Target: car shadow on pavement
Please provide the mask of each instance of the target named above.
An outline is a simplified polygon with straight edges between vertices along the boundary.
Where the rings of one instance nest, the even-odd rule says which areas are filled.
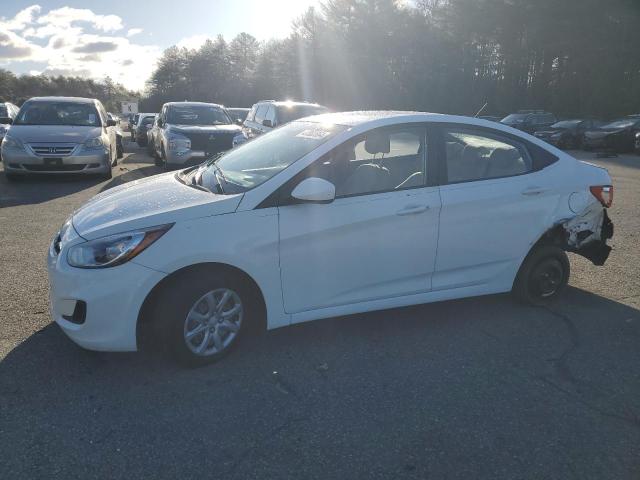
[[[468,453],[490,442],[480,457],[490,463],[521,459],[510,467],[522,473],[522,461],[538,466],[542,454],[553,472],[566,467],[563,460],[568,453],[615,452],[613,478],[623,478],[637,458],[635,446],[640,427],[640,387],[636,369],[640,362],[640,312],[635,308],[571,287],[558,304],[546,309],[518,305],[507,295],[494,295],[349,316],[302,324],[246,338],[231,354],[218,363],[198,369],[184,369],[157,354],[87,352],[74,345],[56,325],[48,325],[15,347],[0,363],[0,413],[5,413],[1,428],[9,471],[27,468],[33,478],[94,463],[94,473],[111,477],[148,476],[156,478],[197,477],[203,472],[194,470],[208,455],[222,478],[247,478],[241,468],[252,468],[257,462],[286,472],[301,471],[320,451],[344,470],[353,460],[343,454],[350,448],[376,459],[390,450],[410,451],[411,464],[423,473],[435,466],[446,471],[451,462],[477,468]]]
[[[104,180],[97,176],[93,176],[87,175],[80,178],[76,175],[58,175],[52,176],[32,174],[24,178],[17,179],[16,181],[9,182],[6,178],[3,173],[0,173],[0,208],[15,206],[37,204],[47,202],[54,199],[74,194],[81,191],[92,187]]]
[[[455,369],[455,355],[465,356],[474,349],[493,350],[496,355],[522,355],[528,352],[545,363],[554,364],[552,370],[569,382],[580,375],[569,371],[566,355],[580,357],[582,348],[586,364],[597,362],[596,351],[607,357],[608,367],[614,367],[618,355],[628,363],[629,375],[635,375],[633,365],[640,365],[640,351],[636,348],[640,335],[640,311],[632,307],[570,286],[561,301],[551,307],[531,307],[518,304],[508,295],[496,295],[436,303],[334,318],[296,325],[248,337],[227,357],[218,363],[195,370],[183,369],[159,352],[123,353],[91,352],[78,347],[65,336],[56,324],[51,323],[14,348],[0,363],[0,395],[28,395],[48,385],[66,397],[65,379],[74,383],[91,377],[93,382],[100,378],[111,386],[110,395],[137,382],[152,383],[165,381],[168,375],[185,378],[241,375],[251,381],[285,368],[290,361],[303,361],[312,370],[327,363],[327,369],[338,367],[337,362],[356,354],[358,360],[386,358],[398,368],[408,368],[404,363],[411,358],[442,353],[451,357]],[[616,364],[617,376],[628,367]]]

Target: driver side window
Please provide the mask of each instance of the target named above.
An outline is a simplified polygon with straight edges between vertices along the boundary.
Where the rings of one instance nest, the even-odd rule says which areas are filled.
[[[309,167],[306,177],[317,177],[326,179],[336,186],[336,198],[363,195],[426,186],[426,136],[425,129],[419,126],[408,125],[399,127],[376,129],[360,135],[340,145]]]

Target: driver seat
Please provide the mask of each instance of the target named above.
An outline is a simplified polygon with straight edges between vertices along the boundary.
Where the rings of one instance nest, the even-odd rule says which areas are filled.
[[[374,157],[373,162],[363,164],[357,167],[355,171],[344,181],[340,189],[339,195],[352,195],[389,190],[393,189],[390,172],[387,168],[376,163]],[[371,155],[386,154],[390,153],[390,138],[388,134],[383,132],[374,132],[366,136],[365,145],[365,151]]]

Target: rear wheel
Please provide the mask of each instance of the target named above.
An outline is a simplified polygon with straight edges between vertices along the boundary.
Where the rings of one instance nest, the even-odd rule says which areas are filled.
[[[199,270],[188,274],[188,278],[183,277],[168,285],[159,297],[155,307],[155,320],[159,322],[165,345],[178,361],[189,366],[199,366],[214,362],[228,354],[247,330],[248,322],[254,320],[256,303],[251,291],[241,279],[231,273]]]
[[[531,251],[523,263],[515,279],[512,292],[519,301],[533,305],[545,305],[554,301],[566,287],[570,273],[570,265],[566,253],[560,248],[553,246],[540,246]]]

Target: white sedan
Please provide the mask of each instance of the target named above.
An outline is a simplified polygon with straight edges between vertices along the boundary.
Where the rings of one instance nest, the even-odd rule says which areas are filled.
[[[512,291],[523,301],[539,305],[556,298],[569,279],[568,251],[581,254],[601,266],[609,254],[613,226],[606,213],[614,193],[607,170],[580,161],[529,135],[503,125],[467,117],[405,112],[355,112],[320,115],[292,122],[200,166],[124,184],[96,196],[69,218],[52,242],[48,260],[52,315],[67,335],[84,348],[109,351],[132,351],[150,343],[169,349],[183,361],[196,366],[220,358],[232,348],[251,325],[271,329],[322,318],[472,296]]]

